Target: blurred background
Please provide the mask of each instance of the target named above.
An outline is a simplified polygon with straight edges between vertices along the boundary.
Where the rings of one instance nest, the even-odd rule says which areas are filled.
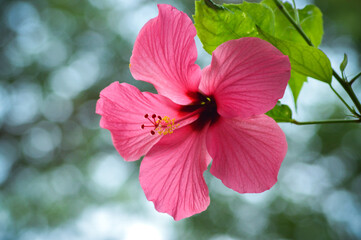
[[[361,239],[361,124],[302,126],[280,124],[288,137],[289,150],[280,171],[278,183],[270,190],[261,194],[238,194],[224,186],[207,172],[205,176],[210,190],[211,203],[207,211],[190,218],[176,222],[169,216],[155,211],[152,202],[147,202],[138,180],[139,162],[124,162],[114,149],[109,132],[99,127],[99,116],[95,114],[95,104],[102,89],[114,81],[129,82],[144,91],[154,91],[151,85],[133,80],[129,72],[128,66],[134,41],[143,24],[157,15],[156,3],[170,3],[191,16],[194,12],[194,1],[116,0],[38,0],[34,1],[0,0],[0,240],[71,240],[75,239],[96,240],[123,240],[154,239],[158,240],[195,239],[227,240],[236,239]],[[349,56],[349,65],[346,72],[351,78],[360,71],[361,33],[361,0],[334,1],[314,1],[296,0],[297,7],[303,8],[308,3],[315,3],[323,11],[325,33],[322,48],[331,59],[333,68],[337,70],[345,51]],[[310,79],[300,94],[295,118],[301,121],[344,117],[346,110],[326,84]],[[198,63],[203,67],[210,63],[210,57],[205,53],[197,39],[199,55]],[[291,95],[288,89],[282,102],[291,105],[295,112]],[[361,79],[354,83],[356,93],[361,97]],[[335,81],[336,90],[342,91]]]

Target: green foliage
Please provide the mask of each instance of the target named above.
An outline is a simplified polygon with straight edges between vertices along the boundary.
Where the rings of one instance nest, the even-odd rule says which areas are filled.
[[[274,14],[272,14],[272,12],[270,8],[265,5],[256,3],[252,3],[244,2],[241,4],[236,5],[234,4],[225,4],[225,7],[230,10],[236,14],[238,12],[246,14],[247,18],[249,18],[259,27],[272,34],[273,34],[275,30],[274,19]]]
[[[304,75],[297,72],[293,70],[291,70],[291,76],[289,80],[288,84],[291,90],[293,95],[296,108],[297,108],[297,100],[301,90],[304,83],[305,82],[307,82],[307,77]]]
[[[268,6],[261,4],[244,2],[241,4],[223,4],[223,8],[218,7],[209,7],[208,1],[201,0],[195,3],[195,15],[193,16],[198,35],[203,44],[204,49],[210,54],[221,44],[229,40],[236,39],[243,37],[258,37],[258,32],[256,26],[257,25],[269,32],[274,33],[274,15]]]
[[[316,6],[312,5],[308,5],[302,9],[297,9],[299,18],[299,24],[308,37],[310,38],[314,46],[318,47],[322,41],[323,31],[323,25],[322,14],[320,10]],[[267,5],[273,10],[275,17],[275,32],[274,36],[281,39],[301,43],[307,45],[306,41],[302,37],[275,4],[273,0],[264,0],[260,3]],[[291,16],[295,19],[295,9],[287,2],[283,4]],[[267,32],[268,31],[262,28],[262,30]],[[267,33],[273,34],[269,32]]]
[[[342,73],[343,74],[348,63],[348,58],[347,54],[344,54],[344,56],[343,60],[340,65],[340,70]]]
[[[280,50],[283,54],[288,55],[291,63],[292,70],[293,70],[303,75],[312,77],[327,83],[330,83],[332,79],[332,69],[330,61],[326,55],[320,50],[314,47],[309,46],[295,42],[284,40],[274,37],[258,28],[260,34],[262,38],[268,41]]]
[[[330,82],[331,78],[329,65],[329,61],[321,51],[306,47],[305,55],[295,54],[297,50],[303,49],[302,45],[307,47],[307,43],[292,24],[288,20],[275,4],[273,0],[264,0],[260,3],[250,3],[214,5],[208,0],[196,1],[196,9],[194,17],[195,23],[199,37],[203,44],[205,50],[211,54],[214,49],[221,44],[226,41],[243,37],[260,37],[257,27],[268,34],[275,39],[280,39],[273,42],[275,46],[282,45],[285,52],[285,45],[279,42],[285,40],[296,44],[297,48],[287,46],[287,48],[292,48],[293,69],[289,83],[292,92],[296,103],[304,82],[307,82],[307,76],[312,77],[325,82]],[[293,18],[297,20],[299,25],[310,39],[314,46],[318,47],[322,41],[323,31],[323,23],[321,10],[313,5],[308,5],[302,9],[294,9],[291,4],[285,2],[284,6]],[[320,64],[316,64],[316,68],[311,65],[318,59],[322,60]],[[325,70],[321,69],[323,66],[327,66]],[[296,11],[298,16],[296,19]]]
[[[323,33],[323,25],[322,14],[319,8],[318,8],[314,5],[307,5],[306,7],[298,11],[299,12],[300,22],[301,27],[306,34],[310,39],[314,46],[317,47],[321,44]]]
[[[274,108],[266,113],[269,117],[271,117],[277,122],[291,122],[292,118],[292,112],[289,106],[284,104],[281,104],[279,101]]]
[[[285,2],[284,5],[287,10],[291,16],[296,20],[295,11],[299,12],[298,13],[298,23],[314,45],[315,47],[319,46],[322,40],[323,32],[323,25],[322,14],[319,8],[313,5],[308,5],[302,9],[294,9],[289,2]],[[275,17],[275,31],[274,36],[280,39],[287,40],[307,45],[306,41],[302,37],[279,9],[276,5],[273,0],[264,0],[260,2],[268,6],[273,10]],[[305,75],[292,71],[290,80],[289,85],[293,95],[295,104],[297,107],[297,100],[303,86],[303,83],[307,81],[307,77]],[[261,30],[265,31],[264,29]]]

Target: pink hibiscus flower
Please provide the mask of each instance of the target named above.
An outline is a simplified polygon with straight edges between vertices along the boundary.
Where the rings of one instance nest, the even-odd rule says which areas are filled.
[[[101,91],[95,112],[101,115],[100,127],[110,130],[115,148],[126,161],[134,161],[145,155],[140,167],[140,183],[148,200],[153,201],[156,210],[170,214],[176,221],[204,211],[210,203],[208,188],[202,176],[213,158],[210,172],[228,187],[240,193],[259,193],[271,188],[276,182],[279,169],[287,150],[285,135],[274,120],[263,114],[275,106],[277,100],[283,96],[290,74],[290,64],[288,58],[267,42],[257,38],[243,38],[226,42],[221,45],[213,52],[211,64],[202,70],[195,63],[197,56],[195,41],[196,29],[186,14],[169,5],[158,5],[159,15],[147,22],[138,35],[130,62],[130,71],[135,79],[145,81],[154,85],[159,94],[141,92],[131,84],[114,82]]]

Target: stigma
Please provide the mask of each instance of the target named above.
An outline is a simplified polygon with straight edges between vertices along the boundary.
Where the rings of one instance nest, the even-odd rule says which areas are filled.
[[[151,135],[155,135],[156,132],[160,135],[164,135],[171,134],[173,133],[175,129],[179,127],[179,124],[176,124],[175,119],[175,118],[172,119],[167,116],[162,117],[153,113],[150,118],[149,114],[145,114],[144,117],[145,118],[150,122],[150,125],[143,124],[141,125],[141,129],[149,128],[149,127],[153,129],[150,131]]]

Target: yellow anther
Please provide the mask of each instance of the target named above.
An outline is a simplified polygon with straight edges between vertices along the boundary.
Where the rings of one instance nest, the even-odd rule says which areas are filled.
[[[206,100],[201,102],[200,104],[203,105],[205,105],[211,102],[212,101],[211,98],[207,97],[206,96]]]
[[[157,126],[158,125],[156,129],[157,133],[161,135],[165,135],[173,133],[174,130],[178,127],[179,127],[179,124],[175,124],[175,118],[171,119],[167,116],[165,116],[161,119],[156,121]]]

